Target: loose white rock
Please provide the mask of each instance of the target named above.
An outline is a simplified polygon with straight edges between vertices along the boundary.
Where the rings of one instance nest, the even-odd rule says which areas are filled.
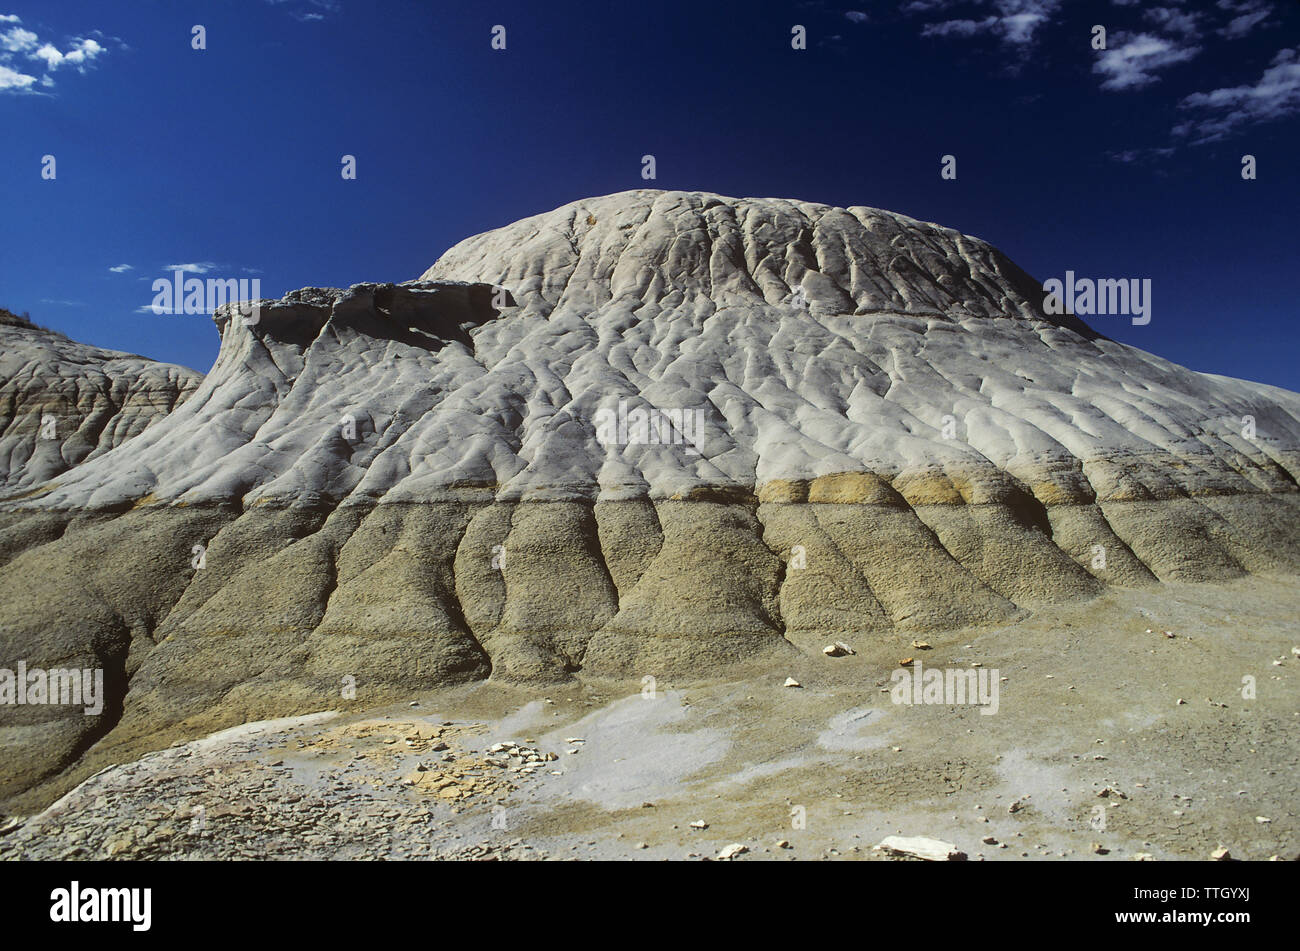
[[[887,851],[895,854],[909,855],[930,861],[959,861],[967,859],[967,855],[959,850],[954,844],[923,836],[910,837],[896,836],[888,836],[877,845],[874,849]]]

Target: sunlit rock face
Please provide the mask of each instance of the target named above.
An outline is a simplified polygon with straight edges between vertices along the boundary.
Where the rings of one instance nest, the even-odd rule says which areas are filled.
[[[221,351],[211,372],[185,401],[137,436],[9,495],[0,514],[0,617],[6,657],[107,669],[112,712],[97,720],[48,708],[0,707],[0,733],[22,767],[0,780],[0,794],[23,791],[72,762],[93,742],[108,755],[175,725],[195,729],[336,706],[352,687],[363,701],[484,677],[540,682],[574,675],[677,676],[822,646],[829,639],[1002,622],[1047,601],[1095,596],[1107,586],[1295,572],[1300,563],[1300,396],[1277,388],[1194,372],[1103,337],[1075,318],[1044,314],[1041,287],[985,241],[877,209],[643,190],[586,200],[460,242],[415,282],[295,291],[281,300],[218,310]]]
[[[171,411],[196,389],[203,376],[186,368],[77,343],[56,332],[43,329],[6,310],[0,308],[0,494],[38,485],[125,442]]]

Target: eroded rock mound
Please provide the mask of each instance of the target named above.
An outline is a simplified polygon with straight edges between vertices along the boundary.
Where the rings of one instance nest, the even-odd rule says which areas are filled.
[[[78,343],[0,308],[0,494],[38,485],[125,442],[178,405],[196,389],[203,375],[182,367]]]
[[[1300,471],[1300,395],[1191,371],[1096,334],[1076,318],[1044,315],[1037,284],[985,241],[883,211],[693,193],[637,191],[584,201],[460,242],[416,282],[308,290],[216,313],[222,348],[212,371],[189,400],[139,436],[6,503],[0,616],[6,654],[34,665],[71,657],[115,671],[111,732],[95,749],[103,758],[167,729],[196,730],[331,706],[351,682],[366,700],[476,678],[553,679],[575,672],[665,676],[825,643],[828,638],[1001,622],[1045,601],[1093,596],[1105,585],[1228,578],[1245,572],[1294,572],[1300,564],[1295,472]],[[16,793],[56,771],[106,730],[51,708],[8,708],[0,733],[24,765],[0,791]],[[58,524],[57,537],[27,529]]]

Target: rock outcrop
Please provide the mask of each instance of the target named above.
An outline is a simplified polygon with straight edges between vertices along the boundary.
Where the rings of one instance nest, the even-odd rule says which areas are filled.
[[[38,485],[123,443],[172,410],[196,389],[203,375],[186,368],[77,343],[58,333],[35,326],[27,319],[0,308],[0,494]]]
[[[40,708],[0,708],[0,736],[22,766],[0,781],[0,795],[21,791],[62,769],[87,747],[142,744],[162,729],[197,730],[326,707],[351,687],[368,700],[470,679],[548,680],[580,671],[621,676],[683,674],[856,636],[1002,622],[1042,602],[1094,596],[1104,587],[1294,571],[1300,566],[1300,396],[1272,387],[1197,373],[1103,337],[1075,318],[1045,315],[1039,286],[987,242],[881,210],[641,190],[579,202],[458,243],[416,282],[299,291],[259,308],[233,304],[215,314],[222,351],[194,395],[138,436],[2,503],[0,610],[5,658],[108,670],[111,707],[100,719]]]

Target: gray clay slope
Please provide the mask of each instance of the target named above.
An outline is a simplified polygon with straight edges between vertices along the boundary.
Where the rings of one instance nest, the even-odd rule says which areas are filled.
[[[31,787],[102,738],[130,743],[168,727],[197,730],[330,707],[348,676],[372,699],[488,676],[538,682],[582,672],[613,676],[678,675],[820,644],[839,635],[941,629],[1006,620],[1045,602],[1092,597],[1106,586],[1225,579],[1248,573],[1294,573],[1300,564],[1300,394],[1192,371],[1097,334],[1073,317],[1046,317],[1038,284],[985,241],[885,211],[642,189],[583,201],[460,242],[415,282],[298,291],[263,306],[255,324],[243,305],[216,313],[222,348],[211,372],[181,406],[126,444],[90,458],[0,505],[0,626],[6,658],[108,669],[115,706],[103,719],[37,707],[0,709],[0,738],[18,766],[0,778],[0,797]],[[700,413],[697,443],[601,440],[596,427],[619,408]]]

